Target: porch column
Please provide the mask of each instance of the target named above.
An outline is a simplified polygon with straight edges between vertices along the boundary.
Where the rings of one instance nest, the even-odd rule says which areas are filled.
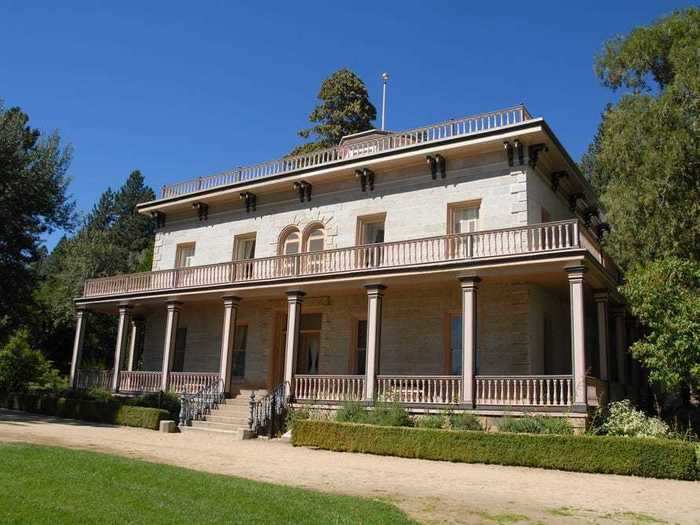
[[[172,301],[167,303],[167,315],[162,368],[161,391],[167,391],[168,386],[169,374],[172,368],[174,359],[176,339],[180,310],[182,303]]]
[[[461,403],[470,407],[474,407],[474,379],[475,361],[477,338],[477,290],[480,279],[474,276],[460,278],[462,294],[462,390]]]
[[[570,292],[571,326],[572,372],[574,384],[574,406],[581,408],[586,408],[586,371],[584,309],[584,280],[585,266],[567,268]]]
[[[297,352],[299,340],[299,329],[301,313],[301,307],[305,293],[301,291],[296,290],[287,292],[288,306],[285,352],[284,378],[285,384],[285,393],[286,397],[290,397],[293,392],[293,387],[292,383],[295,373]]]
[[[76,388],[77,384],[77,376],[83,351],[84,337],[86,318],[85,319],[86,309],[78,308],[75,313],[76,326],[70,372],[70,384],[72,388]]]
[[[130,312],[132,307],[129,305],[119,305],[119,317],[117,339],[115,348],[114,361],[112,384],[112,390],[116,392],[119,386],[119,377],[122,366],[123,368],[124,355],[126,351],[127,339],[129,330]]]
[[[601,291],[594,294],[594,299],[596,304],[597,314],[598,336],[600,371],[600,380],[609,381],[609,363],[608,359],[609,337],[608,327],[609,323],[608,308],[609,294],[605,291]]]
[[[240,302],[240,298],[236,297],[223,297],[224,309],[224,313],[222,339],[221,346],[220,376],[223,382],[224,393],[230,391],[234,347],[237,313]]]
[[[614,309],[613,313],[616,329],[616,339],[615,350],[617,362],[617,382],[623,386],[626,382],[626,333],[625,312],[624,307]]]
[[[381,343],[382,313],[382,305],[384,292],[386,287],[380,284],[374,284],[365,286],[368,296],[367,331],[366,356],[366,376],[365,381],[366,385],[365,400],[373,401],[375,394],[376,377],[379,371]]]
[[[131,330],[129,342],[129,349],[127,363],[127,371],[133,371],[135,363],[137,347],[138,341],[142,333],[144,326],[144,320],[136,318],[131,320]]]

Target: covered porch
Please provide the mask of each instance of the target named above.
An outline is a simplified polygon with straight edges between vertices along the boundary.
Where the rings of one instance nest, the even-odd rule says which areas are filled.
[[[79,310],[72,379],[78,389],[96,385],[126,394],[165,391],[189,394],[212,388],[233,396],[240,387],[270,391],[283,384],[290,402],[334,408],[349,400],[371,404],[377,401],[396,401],[416,411],[453,410],[584,412],[607,398],[609,381],[622,382],[629,367],[627,349],[628,330],[624,309],[610,307],[616,299],[603,273],[580,261],[567,259],[515,265],[486,265],[468,270],[455,270],[367,279],[332,280],[289,286],[250,287],[227,294],[138,299],[118,304],[119,330],[114,359],[119,366],[107,371],[86,371],[79,366],[85,310]]]

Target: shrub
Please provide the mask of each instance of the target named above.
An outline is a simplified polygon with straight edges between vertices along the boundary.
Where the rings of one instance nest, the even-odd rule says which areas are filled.
[[[441,415],[428,415],[417,418],[415,422],[415,426],[420,428],[439,429],[445,427],[445,417]]]
[[[107,389],[95,386],[93,386],[85,391],[84,398],[90,400],[105,401],[109,401],[115,399],[111,391]]]
[[[367,421],[368,423],[381,426],[413,426],[413,421],[406,410],[397,402],[385,402],[375,404],[374,410],[369,411]]]
[[[608,404],[608,413],[601,426],[601,431],[606,434],[616,436],[643,437],[670,437],[670,430],[667,424],[657,418],[647,416],[641,411],[634,408],[628,399]]]
[[[461,413],[457,414],[451,414],[449,417],[449,425],[452,430],[462,430],[479,431],[484,430],[479,420],[475,415],[466,413]]]
[[[172,392],[157,392],[144,394],[131,399],[126,403],[129,405],[142,407],[157,408],[166,410],[169,414],[170,418],[176,421],[179,419],[181,404],[179,395]]]
[[[609,436],[539,435],[504,433],[472,432],[418,428],[378,427],[370,425],[307,420],[297,422],[293,430],[292,443],[296,446],[311,446],[329,450],[359,452],[423,459],[536,467],[583,472],[591,472],[693,480],[697,475],[695,451],[692,444],[668,440],[642,439]]]
[[[310,419],[310,411],[306,408],[290,408],[287,414],[286,422],[286,426],[289,430],[293,430],[295,424],[299,421],[306,420]]]
[[[0,406],[11,409],[67,418],[96,422],[140,427],[158,430],[160,420],[168,419],[169,415],[167,411],[160,409],[123,405],[117,399],[105,400],[94,400],[31,394],[9,394],[0,397]]]
[[[360,423],[368,421],[368,412],[362,403],[355,401],[349,401],[344,403],[342,407],[336,412],[335,419],[340,422],[351,422]]]
[[[32,388],[43,387],[48,382],[55,382],[58,378],[58,372],[53,369],[41,352],[32,349],[29,340],[29,335],[27,329],[21,329],[14,333],[0,351],[0,391],[7,392],[24,392]]]
[[[558,434],[562,435],[569,434],[573,434],[573,429],[569,422],[564,418],[543,416],[525,416],[518,418],[504,417],[498,424],[498,428],[499,432],[516,433],[541,434]]]

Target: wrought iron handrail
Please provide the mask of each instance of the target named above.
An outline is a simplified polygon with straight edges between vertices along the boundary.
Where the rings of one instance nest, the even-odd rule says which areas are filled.
[[[379,137],[337,146],[301,155],[287,157],[235,169],[214,175],[201,177],[163,186],[161,192],[161,199],[169,198],[235,183],[274,176],[306,169],[330,165],[351,159],[359,159],[388,151],[392,151],[461,136],[466,136],[523,123],[533,118],[523,104],[510,108],[449,120],[426,126],[383,135]]]
[[[255,391],[251,392],[250,400],[249,404],[250,408],[250,414],[248,423],[249,429],[257,435],[266,433],[269,437],[274,437],[277,431],[281,429],[286,416],[288,404],[287,395],[289,382],[283,382],[276,386],[271,392],[257,400],[255,398]]]
[[[181,406],[179,418],[179,426],[189,426],[193,420],[198,420],[207,414],[223,400],[224,396],[224,387],[222,378],[218,378],[207,384],[197,392],[192,394],[182,393],[180,396]]]

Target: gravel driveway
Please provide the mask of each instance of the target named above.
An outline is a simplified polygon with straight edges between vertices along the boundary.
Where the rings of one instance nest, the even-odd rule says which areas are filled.
[[[163,434],[148,430],[92,424],[0,410],[0,441],[15,441],[93,450],[211,472],[331,492],[378,498],[391,501],[417,520],[426,523],[669,523],[700,524],[700,483],[609,475],[574,473],[517,467],[453,463],[333,452],[294,447],[281,440],[234,441],[228,435],[199,432]]]

